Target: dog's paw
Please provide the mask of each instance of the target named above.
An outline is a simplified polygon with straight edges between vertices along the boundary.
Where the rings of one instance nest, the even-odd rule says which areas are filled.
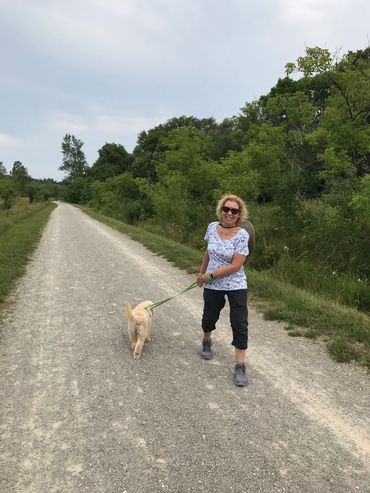
[[[134,352],[133,355],[134,359],[139,359],[141,357],[141,353],[137,352]]]

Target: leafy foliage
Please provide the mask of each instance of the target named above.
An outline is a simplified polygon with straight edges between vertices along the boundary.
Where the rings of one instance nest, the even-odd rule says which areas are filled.
[[[30,177],[28,173],[27,168],[19,161],[15,161],[10,174],[12,177],[20,195],[24,195],[27,194],[27,186],[30,181]]]
[[[76,178],[84,176],[87,174],[87,163],[83,150],[82,152],[83,142],[75,137],[76,136],[67,133],[64,137],[62,144],[63,163],[58,169],[67,173],[66,179],[71,181]]]
[[[90,173],[93,178],[100,181],[104,181],[108,178],[119,175],[126,172],[129,169],[132,159],[131,155],[127,152],[123,146],[119,144],[107,143],[98,151],[99,157],[95,162],[90,169]]]

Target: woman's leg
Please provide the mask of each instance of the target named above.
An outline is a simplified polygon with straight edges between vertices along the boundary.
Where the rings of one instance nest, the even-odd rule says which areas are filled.
[[[246,350],[241,350],[235,347],[235,360],[236,364],[241,364],[245,363],[246,357]]]
[[[210,340],[212,331],[216,329],[216,323],[218,320],[222,309],[225,305],[225,295],[224,291],[214,290],[205,288],[203,291],[204,306],[202,320],[202,327],[205,340]]]
[[[235,348],[235,360],[236,364],[241,364],[245,362],[246,354],[246,350],[248,346],[248,319],[247,296],[247,290],[228,291],[228,296],[230,307],[230,321],[233,332],[233,339],[232,343]]]
[[[247,290],[237,290],[228,292],[228,296],[230,307],[230,320],[233,332],[233,339],[232,343],[235,348],[235,359],[234,382],[236,386],[243,387],[248,384],[248,379],[246,375],[245,359],[246,355],[246,351],[248,344],[248,320],[247,297]]]
[[[204,305],[202,321],[203,336],[201,358],[207,360],[212,359],[213,356],[211,348],[212,344],[211,340],[212,336],[212,332],[216,327],[216,322],[218,321],[220,313],[225,304],[225,296],[223,291],[204,289],[203,295],[204,301]]]

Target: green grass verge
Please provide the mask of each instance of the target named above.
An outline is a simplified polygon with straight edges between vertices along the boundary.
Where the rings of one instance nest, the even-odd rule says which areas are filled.
[[[341,362],[357,361],[370,369],[370,317],[358,311],[328,300],[291,285],[275,279],[268,271],[260,272],[247,268],[250,288],[250,300],[259,310],[263,312],[266,319],[283,321],[289,324],[287,328],[289,335],[324,339],[329,352],[336,361]],[[199,268],[203,253],[187,246],[175,242],[137,227],[131,226],[96,212],[86,207],[80,207],[88,215],[129,236],[142,244],[155,253],[166,258],[178,267],[190,273],[197,273]]]
[[[249,278],[252,289],[252,298],[256,301],[259,308],[264,314],[265,319],[283,321],[288,323],[287,328],[289,335],[323,339],[330,353],[337,362],[348,362],[352,360],[356,360],[370,369],[370,317],[363,313],[335,302],[329,301],[323,297],[274,279],[268,272],[249,271]]]
[[[20,277],[24,272],[30,256],[35,249],[51,212],[57,205],[49,203],[42,208],[37,210],[30,215],[19,220],[5,230],[0,236],[0,302],[4,302],[6,295],[8,294],[16,279]]]

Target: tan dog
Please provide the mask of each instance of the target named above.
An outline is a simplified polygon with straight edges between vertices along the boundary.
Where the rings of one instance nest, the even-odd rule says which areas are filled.
[[[151,326],[152,324],[153,309],[146,308],[153,303],[148,300],[142,302],[133,309],[127,301],[124,301],[124,306],[128,321],[128,332],[133,352],[134,359],[140,358],[145,341],[150,339]]]

